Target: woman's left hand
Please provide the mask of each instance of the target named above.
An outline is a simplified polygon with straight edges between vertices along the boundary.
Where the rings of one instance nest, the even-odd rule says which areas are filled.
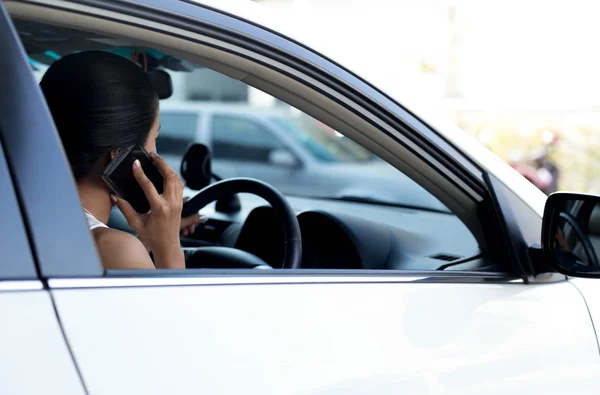
[[[198,214],[194,214],[192,215],[181,219],[180,235],[184,237],[194,233],[196,225],[200,224],[206,221],[206,216]],[[189,200],[189,197],[184,197],[183,200],[184,203]]]

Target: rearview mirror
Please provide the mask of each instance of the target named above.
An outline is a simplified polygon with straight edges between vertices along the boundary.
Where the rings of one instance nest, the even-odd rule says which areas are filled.
[[[558,272],[571,276],[600,278],[600,258],[597,252],[600,252],[600,196],[559,192],[549,196],[547,200],[543,219],[542,238],[544,256]]]
[[[148,70],[147,73],[156,92],[159,99],[165,99],[170,98],[173,92],[172,85],[172,81],[170,75],[166,72],[162,70]]]
[[[296,167],[299,163],[295,156],[287,150],[283,149],[276,149],[271,151],[269,155],[269,163],[279,166],[290,167]]]
[[[186,184],[190,188],[194,190],[200,190],[209,185],[210,184],[212,175],[211,170],[211,153],[209,148],[202,144],[196,143],[190,145],[182,159],[180,173]]]

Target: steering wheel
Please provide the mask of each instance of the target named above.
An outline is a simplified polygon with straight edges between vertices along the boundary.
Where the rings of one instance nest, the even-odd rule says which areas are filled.
[[[265,199],[272,207],[276,216],[282,220],[284,236],[284,256],[281,268],[295,269],[300,267],[302,254],[301,231],[295,213],[283,195],[271,186],[259,180],[248,178],[231,178],[211,184],[202,189],[192,198],[185,203],[182,212],[183,218],[192,215],[210,203],[222,197],[238,193],[250,193]],[[242,250],[226,247],[200,247],[194,252],[193,256],[200,261],[204,258],[209,261],[222,263],[224,267],[256,267],[267,264],[255,256]]]
[[[597,257],[595,250],[589,238],[578,222],[570,213],[564,212],[560,212],[559,217],[564,220],[572,227],[584,250],[586,256],[588,260],[594,267],[600,268],[600,264]]]

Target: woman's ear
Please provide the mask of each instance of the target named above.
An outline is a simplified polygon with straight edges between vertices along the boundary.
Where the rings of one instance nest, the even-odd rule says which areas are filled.
[[[121,150],[119,149],[117,150],[111,151],[110,154],[110,160],[112,161],[118,154]]]

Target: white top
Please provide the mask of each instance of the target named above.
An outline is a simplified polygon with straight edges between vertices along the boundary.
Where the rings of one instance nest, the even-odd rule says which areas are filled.
[[[90,230],[93,230],[97,228],[108,228],[108,226],[100,221],[91,214],[88,210],[84,208],[84,214],[87,220],[88,224]]]

